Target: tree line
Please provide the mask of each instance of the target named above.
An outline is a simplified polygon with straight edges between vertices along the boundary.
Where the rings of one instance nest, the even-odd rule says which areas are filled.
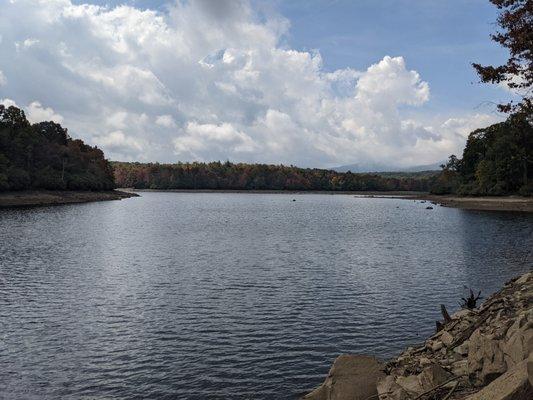
[[[486,128],[474,130],[469,136],[462,157],[451,156],[432,186],[431,193],[438,194],[456,193],[462,195],[507,195],[512,194],[533,195],[533,127],[530,114],[518,112],[509,117],[506,121],[492,125]]]
[[[100,149],[85,144],[82,140],[69,138],[68,131],[55,122],[43,122],[32,124],[28,121],[23,110],[13,106],[7,107],[0,104],[0,191],[11,190],[43,189],[54,190],[109,190],[115,187],[113,172],[111,166]]]
[[[248,190],[290,190],[313,191],[428,191],[432,182],[432,176],[410,174],[404,177],[387,178],[377,174],[341,173],[330,170],[320,169],[300,168],[293,166],[258,164],[234,163],[228,162],[218,162],[202,163],[198,162],[169,164],[113,162],[116,184],[120,187],[131,187],[141,189],[161,189],[166,190],[173,189]]]
[[[497,22],[498,30],[491,36],[492,40],[508,50],[509,56],[505,64],[494,66],[484,66],[476,63],[472,64],[482,82],[507,85],[520,99],[496,105],[499,111],[510,114],[507,121],[476,130],[469,135],[463,154],[461,159],[452,154],[432,188],[432,192],[437,194],[454,193],[465,195],[506,195],[510,194],[533,195],[533,17],[533,2],[529,0],[489,0],[500,10]]]

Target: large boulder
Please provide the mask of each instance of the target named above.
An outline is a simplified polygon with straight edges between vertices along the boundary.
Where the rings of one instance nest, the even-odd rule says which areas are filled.
[[[500,342],[491,338],[490,336],[482,334],[479,328],[472,335],[469,342],[468,367],[469,374],[473,377],[476,384],[481,386],[486,384],[498,377],[507,371],[507,366],[504,354],[500,347]]]
[[[379,400],[410,400],[411,398],[408,392],[401,386],[397,383],[394,376],[389,375],[379,380],[377,385],[377,389],[379,396]]]
[[[507,331],[502,347],[508,367],[512,367],[528,357],[530,350],[528,347],[528,343],[533,337],[533,309],[532,309],[519,315],[511,326]]]
[[[301,398],[307,400],[365,400],[372,396],[377,396],[377,380],[385,376],[383,370],[383,366],[375,357],[363,355],[340,355],[334,362],[324,383],[313,391]]]
[[[378,392],[380,396],[380,400],[403,400],[415,397],[426,391],[446,382],[452,375],[437,364],[432,363],[424,368],[418,375],[394,376],[390,375],[381,379],[378,383]]]
[[[475,394],[467,398],[467,400],[529,400],[533,399],[533,389],[528,379],[527,360],[524,360],[505,373]]]

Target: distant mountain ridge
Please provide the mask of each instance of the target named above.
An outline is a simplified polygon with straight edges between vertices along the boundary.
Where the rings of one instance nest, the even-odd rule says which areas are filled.
[[[385,172],[412,172],[433,171],[437,171],[441,169],[440,165],[446,163],[443,161],[437,163],[407,167],[402,167],[378,163],[358,164],[352,164],[331,168],[333,170],[337,172],[346,172],[350,171],[353,173]]]

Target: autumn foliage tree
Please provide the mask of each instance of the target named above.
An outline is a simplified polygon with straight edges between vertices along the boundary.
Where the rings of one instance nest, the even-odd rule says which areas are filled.
[[[489,0],[501,11],[497,21],[499,30],[491,36],[493,40],[509,50],[509,57],[506,64],[498,66],[485,66],[475,63],[473,65],[483,82],[490,83],[504,83],[523,97],[520,103],[511,102],[498,105],[499,110],[505,112],[522,112],[532,114],[533,110],[532,94],[533,86],[533,0]]]
[[[70,138],[66,129],[51,121],[31,124],[27,120],[23,111],[17,107],[0,105],[0,190],[48,189],[53,190],[108,190],[114,188],[114,178],[111,166],[100,149],[87,145],[83,141]]]
[[[234,163],[229,162],[158,164],[160,163],[135,163],[113,162],[116,184],[121,187],[132,187],[142,189],[165,189],[254,190],[352,191],[427,191],[431,184],[434,174],[408,174],[391,177],[375,174],[340,173],[335,171],[323,169],[300,168],[293,166],[258,164]]]

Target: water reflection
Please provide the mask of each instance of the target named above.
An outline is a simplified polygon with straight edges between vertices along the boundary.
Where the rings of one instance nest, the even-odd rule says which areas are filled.
[[[320,382],[338,352],[364,352],[387,358],[408,344],[416,343],[433,330],[441,302],[453,311],[466,286],[483,289],[485,294],[498,288],[505,280],[532,267],[533,216],[525,214],[474,212],[438,207],[430,211],[421,204],[404,200],[355,198],[351,196],[309,195],[281,195],[144,193],[142,197],[123,201],[20,210],[0,210],[0,319],[3,337],[0,343],[0,393],[7,398],[51,398],[72,397],[109,398],[154,397],[161,398],[291,398]]]

